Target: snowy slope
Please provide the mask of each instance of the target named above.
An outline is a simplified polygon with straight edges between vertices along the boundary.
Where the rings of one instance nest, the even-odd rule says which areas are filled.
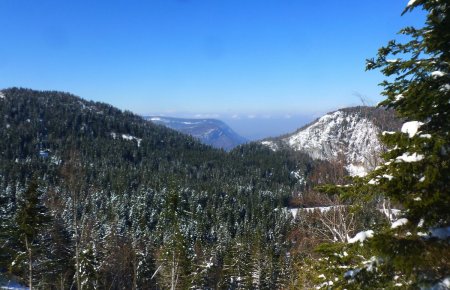
[[[182,133],[190,135],[198,139],[203,143],[217,148],[221,148],[226,150],[230,150],[237,146],[246,142],[246,139],[240,136],[231,129],[231,128],[221,121],[213,119],[191,119],[155,116],[147,117],[145,118],[154,123],[166,126]]]
[[[374,168],[377,162],[377,156],[384,149],[378,138],[382,129],[398,130],[399,123],[396,122],[393,113],[384,110],[366,107],[357,107],[339,110],[325,115],[312,123],[300,129],[296,132],[283,137],[262,141],[261,143],[275,150],[280,147],[286,147],[298,151],[303,151],[315,159],[328,160],[336,160],[340,158],[344,158],[347,169],[351,175],[360,175]]]

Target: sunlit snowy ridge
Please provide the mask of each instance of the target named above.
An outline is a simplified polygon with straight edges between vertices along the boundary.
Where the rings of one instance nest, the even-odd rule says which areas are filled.
[[[357,108],[344,109],[329,113],[320,118],[311,124],[301,129],[294,133],[277,140],[264,140],[261,143],[275,151],[284,146],[297,151],[301,151],[306,153],[314,159],[325,160],[343,160],[350,175],[354,176],[363,175],[376,166],[379,154],[383,149],[378,137],[381,132],[380,127],[367,115],[376,110],[375,108],[364,108],[360,110]]]

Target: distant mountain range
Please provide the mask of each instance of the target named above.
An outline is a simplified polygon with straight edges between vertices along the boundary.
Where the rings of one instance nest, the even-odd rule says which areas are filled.
[[[209,145],[229,151],[237,146],[247,142],[245,138],[239,135],[223,122],[215,119],[196,119],[180,118],[157,116],[149,116],[144,118],[156,124],[160,124],[177,131],[195,137],[203,143]]]
[[[265,145],[275,151],[287,148],[296,151],[301,151],[308,154],[311,158],[315,159],[332,161],[333,160],[344,160],[346,168],[350,175],[362,175],[366,172],[372,169],[377,165],[379,153],[384,150],[382,145],[379,140],[378,136],[383,130],[392,131],[400,130],[401,122],[395,115],[393,111],[380,108],[370,107],[353,107],[338,110],[327,114],[321,117],[309,124],[297,130],[296,132],[275,138],[271,138],[261,141],[261,144]]]

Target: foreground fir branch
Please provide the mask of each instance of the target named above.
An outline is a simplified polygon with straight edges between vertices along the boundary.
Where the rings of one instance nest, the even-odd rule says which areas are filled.
[[[408,27],[401,30],[400,34],[408,37],[409,41],[402,43],[393,40],[379,50],[377,58],[367,61],[367,70],[380,69],[387,79],[381,84],[384,88],[383,94],[387,98],[379,105],[394,109],[405,121],[400,132],[384,132],[381,138],[389,150],[383,155],[385,162],[364,178],[355,179],[350,187],[338,188],[348,200],[362,203],[372,200],[391,202],[401,209],[400,215],[395,218],[383,208],[379,208],[387,217],[384,225],[374,224],[371,228],[359,233],[346,243],[320,246],[318,251],[326,255],[321,261],[313,261],[311,266],[316,274],[316,283],[319,287],[372,288],[400,287],[409,288],[450,287],[450,253],[449,249],[450,227],[450,133],[450,1],[443,0],[427,1],[409,1],[404,14],[420,8],[427,12],[426,24],[420,29]]]

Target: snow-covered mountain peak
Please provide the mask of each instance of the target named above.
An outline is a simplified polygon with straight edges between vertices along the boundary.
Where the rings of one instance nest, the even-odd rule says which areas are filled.
[[[345,161],[346,167],[350,174],[355,175],[361,175],[365,172],[372,169],[376,166],[379,154],[384,149],[378,138],[380,131],[380,120],[387,114],[393,114],[381,109],[362,107],[358,107],[339,110],[325,115],[294,133],[277,139],[262,141],[262,144],[267,146],[274,150],[280,147],[287,147],[294,150],[305,152],[313,158],[323,160],[341,160]],[[392,119],[391,117],[385,117],[386,121]],[[396,123],[394,129],[398,129]]]

